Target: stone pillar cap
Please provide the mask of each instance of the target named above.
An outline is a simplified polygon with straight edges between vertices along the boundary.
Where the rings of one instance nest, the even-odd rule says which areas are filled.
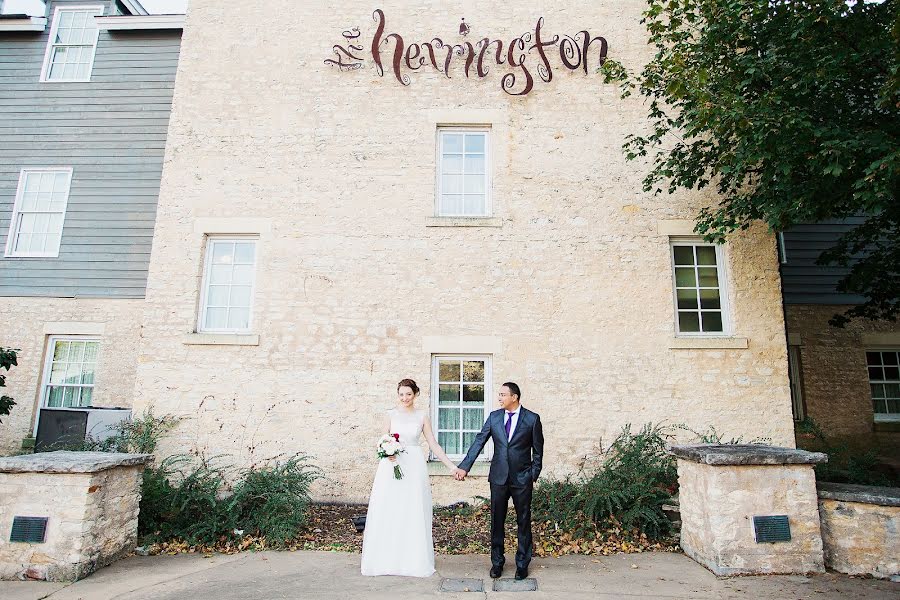
[[[145,465],[153,460],[153,454],[138,454],[91,452],[55,451],[51,452],[31,454],[0,458],[0,473],[93,473],[122,466]]]
[[[756,444],[701,444],[672,446],[670,453],[681,459],[708,465],[776,465],[799,464],[815,464],[827,462],[828,456],[824,453],[804,451],[799,449]]]

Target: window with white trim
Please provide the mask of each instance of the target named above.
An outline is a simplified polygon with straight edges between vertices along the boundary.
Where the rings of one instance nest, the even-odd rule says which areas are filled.
[[[57,7],[54,13],[47,47],[41,74],[41,82],[86,82],[90,80],[99,32],[93,17],[103,15],[104,7],[100,5],[86,6]]]
[[[722,247],[718,245],[689,241],[671,241],[671,247],[676,315],[676,330],[679,335],[718,336],[726,335],[727,330],[727,310],[724,289],[724,260]]]
[[[481,429],[490,411],[490,402],[491,360],[489,356],[447,355],[433,355],[432,360],[432,419],[438,442],[451,459],[459,460],[465,456],[476,435]]]
[[[874,412],[875,421],[900,421],[900,350],[892,349],[888,350],[867,350],[866,355],[867,367]]]
[[[209,333],[243,333],[250,332],[255,281],[257,238],[229,238],[212,236],[207,239],[206,253],[198,331]]]
[[[100,340],[81,337],[63,337],[51,336],[48,346],[48,356],[44,373],[41,398],[41,406],[45,408],[74,408],[91,406],[94,388],[95,373],[99,348]]]
[[[72,168],[64,169],[23,169],[20,175],[6,247],[6,257],[58,257],[64,220],[71,184]]]
[[[490,129],[442,127],[438,129],[438,170],[436,215],[447,217],[488,217],[492,215],[491,198],[490,153]]]

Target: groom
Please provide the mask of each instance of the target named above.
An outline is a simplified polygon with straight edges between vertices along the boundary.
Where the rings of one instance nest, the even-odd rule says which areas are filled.
[[[491,412],[456,472],[456,479],[462,482],[489,438],[494,442],[494,453],[489,472],[489,479],[491,495],[491,562],[490,576],[497,579],[501,576],[504,563],[504,526],[510,496],[512,497],[516,512],[518,536],[518,548],[515,556],[516,568],[515,579],[520,580],[526,578],[533,551],[531,520],[531,505],[533,484],[538,478],[542,467],[543,433],[539,415],[520,406],[521,391],[516,383],[508,382],[501,386],[498,396],[501,409]]]

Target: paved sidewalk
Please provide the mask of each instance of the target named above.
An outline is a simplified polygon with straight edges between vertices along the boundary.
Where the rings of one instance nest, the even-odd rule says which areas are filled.
[[[726,599],[825,599],[852,598],[856,600],[900,598],[900,584],[831,574],[810,577],[776,576],[719,579],[682,554],[653,553],[596,558],[582,556],[533,560],[531,572],[538,582],[538,592],[502,593],[439,593],[441,577],[483,577],[487,591],[491,589],[487,556],[439,556],[436,563],[439,574],[427,579],[384,577],[372,578],[359,575],[359,554],[319,552],[266,552],[235,555],[130,557],[72,585],[37,582],[0,582],[0,600],[237,600],[316,599],[393,600],[411,598],[518,600],[648,598],[721,600]]]

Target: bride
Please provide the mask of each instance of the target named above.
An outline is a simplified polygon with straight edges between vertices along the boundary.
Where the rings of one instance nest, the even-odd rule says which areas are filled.
[[[432,533],[432,497],[425,457],[419,444],[420,435],[424,435],[433,454],[454,473],[458,470],[435,439],[426,411],[416,409],[414,403],[420,389],[412,379],[404,379],[398,383],[398,405],[387,413],[383,428],[386,433],[397,433],[405,451],[394,457],[381,459],[378,465],[370,497],[364,533],[361,566],[361,573],[368,576],[383,575],[395,575],[427,577],[435,572]],[[393,464],[399,464],[403,475],[402,479],[394,479]]]

